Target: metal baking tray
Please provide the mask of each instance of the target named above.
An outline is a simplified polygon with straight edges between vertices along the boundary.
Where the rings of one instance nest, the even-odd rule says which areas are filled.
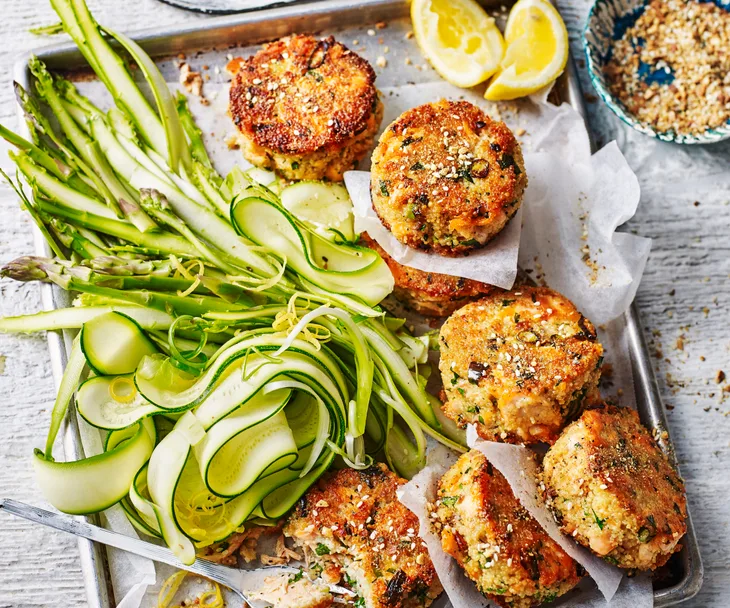
[[[414,40],[407,39],[405,33],[411,29],[405,0],[322,0],[312,3],[300,3],[233,16],[226,16],[153,31],[147,30],[132,37],[155,59],[169,82],[179,78],[174,60],[181,52],[194,61],[196,69],[205,64],[211,66],[209,73],[213,79],[223,80],[223,74],[213,76],[213,66],[223,67],[229,54],[250,54],[248,47],[295,32],[332,33],[348,46],[374,60],[376,55],[382,55],[389,64],[386,70],[378,70],[378,86],[383,87],[410,82],[429,82],[440,78],[430,69],[416,69],[426,63]],[[663,448],[676,466],[674,450],[669,439],[667,421],[636,306],[632,305],[626,316],[638,409],[643,422],[656,432]],[[660,577],[655,577],[654,586],[655,607],[661,608],[685,601],[696,595],[702,585],[703,569],[693,525],[690,517],[682,550],[674,555]],[[79,545],[83,573],[90,608],[113,608],[120,598],[115,598],[105,549],[81,538]],[[52,69],[70,71],[84,68],[85,62],[73,44],[64,44],[35,50],[35,54]],[[570,104],[585,117],[583,97],[572,60],[554,90],[558,100]],[[59,384],[66,361],[71,335],[49,331],[48,339],[54,379]],[[62,430],[64,448],[68,459],[83,457],[76,414],[71,410]],[[55,286],[43,285],[42,302],[45,310],[69,305],[67,294]],[[28,89],[31,80],[27,54],[18,59],[15,65],[15,79]],[[37,230],[34,236],[35,251],[43,256],[50,252]],[[410,57],[413,65],[407,66],[404,57]],[[19,110],[20,124],[25,125]]]

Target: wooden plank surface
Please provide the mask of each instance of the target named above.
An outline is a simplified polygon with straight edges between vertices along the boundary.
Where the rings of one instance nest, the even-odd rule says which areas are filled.
[[[688,489],[705,566],[705,584],[700,594],[688,607],[728,607],[730,592],[730,511],[727,500],[730,490],[730,395],[715,380],[720,369],[730,374],[730,327],[725,316],[730,308],[730,142],[703,148],[662,145],[629,130],[594,98],[583,65],[579,35],[591,4],[585,0],[563,0],[559,4],[571,32],[571,42],[587,97],[592,128],[600,145],[616,138],[642,183],[642,203],[629,228],[638,234],[653,238],[653,249],[638,296],[644,322],[656,355],[654,363],[668,411],[670,427]],[[44,336],[0,337],[0,494],[38,504],[43,503],[33,482],[30,461],[32,449],[43,444],[54,394]],[[0,608],[71,608],[86,605],[75,540],[0,515]],[[15,128],[16,118],[11,84],[13,59],[21,52],[55,41],[30,35],[28,29],[57,21],[47,0],[4,0],[0,32],[0,123]],[[98,0],[88,2],[100,21],[123,31],[204,19],[151,0]],[[6,189],[0,190],[0,262],[32,252],[30,222]],[[20,314],[40,309],[38,288],[5,280],[0,282],[0,315]],[[3,157],[0,166],[9,166]]]

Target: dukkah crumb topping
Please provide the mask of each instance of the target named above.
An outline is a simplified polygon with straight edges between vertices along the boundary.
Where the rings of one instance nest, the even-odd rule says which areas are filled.
[[[695,0],[653,0],[637,20],[614,45],[611,59],[606,67],[609,89],[639,121],[661,132],[672,131],[683,134],[699,134],[730,121],[730,13],[711,2],[699,2]]]

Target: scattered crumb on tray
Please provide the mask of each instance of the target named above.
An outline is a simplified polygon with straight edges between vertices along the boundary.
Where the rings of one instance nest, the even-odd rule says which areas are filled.
[[[188,63],[183,61],[180,65],[180,75],[179,79],[180,83],[187,92],[197,97],[199,97],[202,104],[206,106],[209,102],[203,95],[203,78],[200,72],[193,71]]]

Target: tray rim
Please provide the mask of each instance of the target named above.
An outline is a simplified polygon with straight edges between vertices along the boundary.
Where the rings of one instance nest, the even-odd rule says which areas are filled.
[[[401,18],[407,15],[402,0],[319,0],[315,2],[296,3],[234,15],[222,15],[195,22],[134,31],[127,34],[154,57],[167,57],[193,49],[219,48],[232,43],[237,30],[250,29],[254,24],[281,21],[282,33],[294,31],[318,31],[324,24],[308,28],[307,23],[320,19],[331,18],[333,14],[357,14],[365,9],[369,13],[361,18],[361,23]],[[642,327],[639,309],[635,300],[625,314],[626,328],[634,376],[634,392],[644,406],[637,405],[642,420],[667,440],[659,441],[675,467],[679,469],[661,396]],[[683,576],[677,584],[654,592],[654,607],[661,608],[684,602],[696,596],[702,586],[704,570],[691,514],[688,507],[687,531],[682,544]],[[78,544],[87,597],[91,608],[115,608],[114,591],[105,547],[80,538]],[[72,41],[44,46],[17,55],[13,65],[13,79],[27,88],[30,81],[28,61],[34,55],[42,59],[53,69],[71,69],[84,65],[83,58]],[[595,145],[572,52],[566,68],[556,85],[562,102],[570,104],[583,118],[594,150]],[[55,386],[60,384],[74,332],[47,331],[49,351]],[[75,410],[71,407],[62,427],[62,438],[65,455],[75,458],[81,457],[83,453]],[[51,310],[68,304],[66,293],[54,285],[44,284],[41,288],[42,310]],[[214,44],[187,44],[191,40],[202,40],[205,33],[228,30],[231,42]],[[34,250],[39,254],[48,255],[50,251],[39,230],[33,227]],[[17,112],[21,134],[29,136],[22,110],[18,105]],[[263,35],[245,40],[247,44],[255,44],[272,37]],[[86,521],[98,524],[98,516],[83,516]],[[338,23],[329,23],[325,27],[338,27]],[[385,13],[375,16],[378,11]]]

